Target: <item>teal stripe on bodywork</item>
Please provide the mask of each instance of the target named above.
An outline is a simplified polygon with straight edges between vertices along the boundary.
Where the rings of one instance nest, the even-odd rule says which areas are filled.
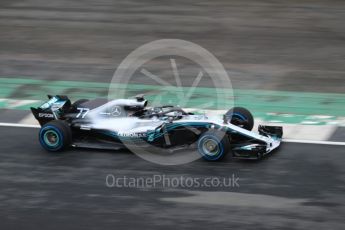
[[[169,124],[166,126],[166,130],[164,132],[156,133],[154,131],[152,132],[156,135],[152,138],[155,139],[156,139],[173,130],[180,127],[188,127],[192,126],[197,127],[202,127],[209,128],[207,127],[211,124],[210,123],[202,122],[198,123],[192,122],[189,123],[187,122],[185,123],[177,123]],[[150,134],[152,134],[151,132]]]

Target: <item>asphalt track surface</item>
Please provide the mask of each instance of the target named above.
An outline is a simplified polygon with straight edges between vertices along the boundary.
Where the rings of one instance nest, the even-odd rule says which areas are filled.
[[[198,161],[183,166],[161,166],[147,162],[127,151],[101,151],[76,149],[60,154],[50,154],[42,150],[37,140],[38,129],[0,127],[0,138],[2,142],[0,149],[1,160],[0,175],[0,217],[1,229],[43,229],[181,229],[221,229],[225,228],[254,229],[344,229],[345,225],[343,219],[345,212],[344,202],[345,156],[342,146],[335,146],[308,144],[284,143],[280,150],[265,160],[258,162],[231,160],[228,156],[223,162],[213,163]],[[225,178],[233,174],[239,178],[239,187],[176,187],[134,188],[106,187],[106,177],[109,173],[117,177],[126,176],[131,178],[148,177],[155,175],[164,175],[171,178],[176,177],[205,178],[210,177]]]
[[[226,0],[204,1],[199,0],[162,2],[149,0],[125,0],[121,1],[105,0],[66,0],[56,1],[34,0],[1,0],[0,5],[0,77],[23,77],[52,80],[67,80],[109,82],[120,62],[132,51],[143,44],[159,39],[183,39],[200,45],[215,55],[225,67],[232,81],[234,88],[344,93],[344,83],[345,61],[344,55],[345,47],[344,39],[345,35],[345,1],[328,0],[258,1],[230,1]],[[176,61],[184,85],[189,85],[198,73],[191,63],[178,59]],[[170,82],[174,82],[168,59],[155,62],[150,71]],[[133,81],[137,83],[156,84],[139,74]],[[200,85],[211,87],[210,79],[204,78]]]

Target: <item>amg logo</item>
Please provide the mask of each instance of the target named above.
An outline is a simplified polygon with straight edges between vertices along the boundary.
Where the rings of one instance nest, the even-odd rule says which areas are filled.
[[[53,114],[47,113],[40,113],[38,114],[40,118],[54,118]]]
[[[140,137],[138,138],[142,137],[146,137],[146,133],[118,133],[118,136],[127,137]]]

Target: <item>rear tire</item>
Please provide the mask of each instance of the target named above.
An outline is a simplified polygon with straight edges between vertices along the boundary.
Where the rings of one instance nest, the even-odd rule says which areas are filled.
[[[224,122],[227,123],[231,122],[230,123],[243,128],[247,130],[251,131],[254,125],[254,120],[253,116],[250,111],[245,108],[241,107],[234,107],[227,112],[224,117]]]
[[[225,155],[229,152],[230,148],[230,143],[228,135],[223,132],[215,130],[211,130],[206,132],[201,135],[198,141],[198,151],[204,160],[209,161],[219,161],[223,159]]]
[[[42,147],[48,151],[54,152],[61,151],[66,148],[69,147],[72,142],[72,133],[70,128],[66,122],[59,120],[55,120],[45,124],[40,130],[39,135],[39,140]]]

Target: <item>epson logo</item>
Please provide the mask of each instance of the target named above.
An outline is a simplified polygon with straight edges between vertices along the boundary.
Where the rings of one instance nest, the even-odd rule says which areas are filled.
[[[54,118],[53,114],[47,113],[40,113],[38,114],[40,118]]]

